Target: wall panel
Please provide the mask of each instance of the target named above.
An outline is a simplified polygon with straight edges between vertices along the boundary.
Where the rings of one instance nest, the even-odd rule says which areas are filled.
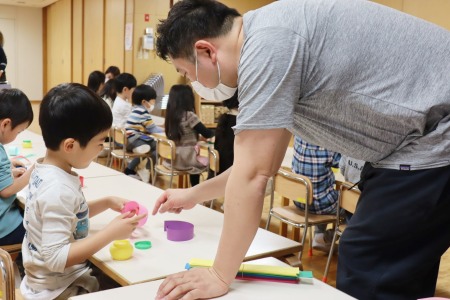
[[[105,17],[104,40],[104,66],[103,71],[105,71],[108,66],[113,65],[119,67],[121,71],[124,70],[124,61],[125,57],[124,44],[125,13],[125,0],[105,0]]]
[[[88,77],[91,72],[97,70],[103,71],[104,59],[103,53],[104,53],[103,47],[104,45],[103,38],[104,40],[104,4],[103,0],[85,0],[83,7],[83,17],[84,15],[83,25],[83,83],[87,84]]]
[[[83,83],[83,0],[72,0],[72,48],[72,81],[78,83]]]

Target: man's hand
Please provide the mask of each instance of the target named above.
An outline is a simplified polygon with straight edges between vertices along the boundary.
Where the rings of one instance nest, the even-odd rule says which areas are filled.
[[[188,271],[178,273],[167,277],[160,286],[155,299],[162,299],[166,300],[177,299],[189,300],[196,299],[208,299],[217,297],[225,294],[228,292],[229,286],[224,282],[213,268],[195,268]]]

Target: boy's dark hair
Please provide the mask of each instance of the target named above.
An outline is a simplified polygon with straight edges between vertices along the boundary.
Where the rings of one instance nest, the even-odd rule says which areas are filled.
[[[100,97],[102,97],[102,98],[106,96],[110,98],[113,102],[114,101],[117,95],[116,90],[116,86],[115,88],[116,82],[115,84],[115,79],[110,79],[104,84],[103,88],[100,93]]]
[[[91,72],[88,78],[88,82],[87,86],[93,91],[94,91],[96,94],[102,84],[104,84],[105,80],[105,74],[102,72],[97,70],[92,72]]]
[[[132,97],[132,104],[137,105],[141,105],[142,101],[145,100],[155,100],[157,96],[156,92],[151,86],[144,84],[142,84],[137,86],[133,92]]]
[[[0,120],[8,118],[11,119],[11,127],[13,130],[16,126],[26,122],[28,122],[29,126],[32,122],[34,117],[32,107],[30,102],[28,98],[21,90],[17,89],[2,89],[0,92]]]
[[[169,92],[169,97],[166,110],[165,123],[165,130],[166,136],[170,139],[178,142],[183,134],[181,126],[181,122],[184,117],[186,117],[188,111],[195,111],[194,103],[195,99],[192,89],[189,85],[173,85]]]
[[[116,66],[110,66],[106,69],[105,74],[111,73],[112,75],[113,73],[114,78],[118,76],[120,73],[120,69]]]
[[[161,20],[157,28],[156,52],[159,57],[165,60],[169,60],[169,56],[173,58],[182,58],[194,61],[194,43],[200,39],[217,37],[227,34],[232,28],[234,18],[240,16],[237,10],[230,8],[219,2],[214,0],[184,0],[176,3],[169,12],[167,19]]]
[[[79,142],[81,147],[86,147],[88,143],[93,137],[102,132],[111,128],[112,124],[112,115],[111,110],[107,104],[95,93],[83,85],[75,83],[65,83],[52,88],[47,94],[41,102],[39,118],[39,124],[41,128],[44,141],[47,148],[56,151],[58,150],[62,141],[67,138],[73,138]]]
[[[118,93],[122,93],[124,88],[126,87],[129,89],[136,87],[137,83],[137,81],[135,77],[131,74],[127,73],[121,73],[115,78],[115,82],[116,92]]]

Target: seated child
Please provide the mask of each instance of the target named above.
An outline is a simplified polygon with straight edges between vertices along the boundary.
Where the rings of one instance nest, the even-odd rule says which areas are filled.
[[[108,106],[100,97],[83,85],[73,83],[71,84],[62,84],[50,90],[41,102],[39,120],[47,152],[45,157],[37,162],[29,183],[24,220],[24,224],[26,232],[22,248],[24,265],[26,274],[21,285],[21,291],[25,299],[67,299],[72,296],[97,291],[99,287],[97,279],[91,275],[86,260],[114,240],[128,238],[144,215],[136,216],[129,214],[121,214],[110,222],[104,229],[93,235],[89,235],[89,218],[109,208],[120,212],[126,200],[118,197],[107,197],[89,202],[84,199],[79,177],[71,168],[86,168],[102,149],[104,140],[112,124],[112,114]]]
[[[27,170],[21,162],[12,160],[10,161],[3,145],[7,144],[15,140],[18,134],[27,128],[33,120],[33,113],[31,103],[25,94],[19,90],[15,89],[5,89],[0,91],[0,245],[5,245],[18,244],[22,243],[25,232],[22,222],[23,220],[21,212],[15,201],[16,197],[16,193],[23,189],[28,183],[33,167]]]
[[[126,73],[122,73],[114,79],[116,95],[112,109],[113,119],[113,126],[121,128],[125,128],[125,125],[128,117],[132,110],[131,101],[133,91],[137,84],[136,78],[132,74]]]
[[[165,130],[167,138],[174,141],[176,145],[176,158],[174,164],[175,168],[181,170],[187,170],[190,174],[191,185],[193,186],[199,183],[199,173],[206,167],[201,162],[197,160],[197,156],[196,145],[198,141],[198,133],[206,138],[210,138],[214,136],[214,132],[206,127],[200,120],[194,111],[194,95],[191,87],[187,85],[173,85],[170,90],[165,119]]]
[[[343,155],[339,163],[339,168],[341,173],[344,177],[345,181],[351,182],[355,184],[359,182],[361,176],[361,172],[366,162],[362,160],[356,159],[346,156]]]
[[[294,155],[292,163],[292,172],[306,176],[310,179],[313,186],[313,205],[309,206],[309,212],[316,214],[335,214],[337,207],[338,193],[334,188],[335,179],[334,174],[331,168],[338,166],[341,155],[337,153],[328,150],[322,147],[310,144],[295,135],[294,146]],[[315,226],[314,238],[312,243],[313,249],[325,252],[329,252],[331,246],[333,230],[326,230],[326,224]],[[299,208],[305,210],[304,204],[294,201],[294,204]]]
[[[147,134],[164,132],[164,130],[156,125],[153,121],[150,112],[153,110],[157,95],[155,90],[148,85],[142,84],[136,87],[132,95],[132,105],[133,103],[132,111],[128,117],[126,125],[126,129],[128,141],[128,145],[127,151],[132,151],[136,153],[143,153],[152,152],[152,159],[155,160],[156,141]],[[134,158],[125,170],[125,174],[136,174],[135,169],[139,162],[139,158]]]

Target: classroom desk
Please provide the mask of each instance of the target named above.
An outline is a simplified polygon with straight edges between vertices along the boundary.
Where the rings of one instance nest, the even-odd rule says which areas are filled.
[[[163,117],[158,116],[154,115],[151,115],[152,120],[154,121],[155,125],[162,127],[164,127],[165,123],[165,118]]]
[[[83,169],[73,169],[76,173],[85,178],[105,177],[106,176],[122,176],[125,174],[123,173],[95,162],[91,162],[91,163],[87,168]]]
[[[151,240],[152,248],[148,250],[135,249],[132,259],[125,261],[113,261],[109,252],[109,245],[95,254],[90,260],[105,273],[122,285],[127,285],[164,278],[169,275],[183,270],[185,264],[191,258],[214,259],[222,230],[224,215],[201,205],[197,205],[193,209],[184,211],[180,215],[167,213],[149,217],[145,226],[136,230],[130,239],[132,243],[139,240]],[[110,195],[119,196],[139,202],[151,210],[158,196],[162,193],[160,189],[124,175],[116,176],[89,178],[85,179],[85,187],[82,191],[88,200]],[[246,255],[246,260],[272,256],[278,257],[300,251],[299,243],[262,229],[258,229],[256,236]],[[164,230],[164,220],[177,220],[186,221],[194,224],[194,239],[183,242],[174,242],[167,239]],[[90,232],[94,233],[103,229],[117,215],[116,211],[108,210],[90,219]]]
[[[356,299],[316,279],[313,279],[313,283],[304,283],[294,284],[258,281],[236,280],[231,284],[230,291],[225,295],[217,299],[238,300],[251,300],[256,299],[260,300],[287,299],[306,299],[327,300],[331,299],[335,300]],[[122,299],[154,299],[159,286],[163,280],[159,280],[130,286],[117,288],[69,298],[71,300],[99,300]],[[246,263],[287,266],[285,264],[273,258],[266,258],[249,262]]]

